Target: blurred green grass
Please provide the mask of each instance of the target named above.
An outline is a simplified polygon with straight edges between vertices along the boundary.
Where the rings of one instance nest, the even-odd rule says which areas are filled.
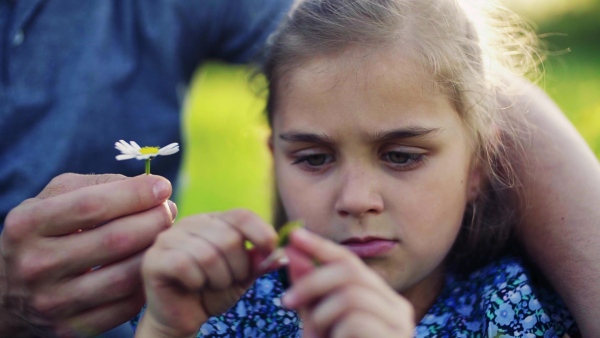
[[[183,115],[184,149],[184,161],[177,200],[181,216],[202,212],[225,210],[240,207],[247,208],[254,211],[268,221],[271,217],[272,182],[270,154],[266,143],[269,131],[263,111],[264,105],[263,99],[257,94],[262,86],[258,82],[250,86],[248,70],[244,67],[210,63],[199,70],[193,81]],[[598,157],[600,157],[600,20],[600,5],[596,4],[593,8],[566,15],[558,19],[554,18],[538,26],[538,33],[567,33],[563,35],[551,36],[548,40],[549,51],[563,51],[568,48],[571,52],[549,55],[545,63],[545,78],[539,85],[554,99],[580,132]]]
[[[246,67],[212,63],[203,67],[195,76],[184,109],[183,120],[184,156],[177,199],[180,215],[185,216],[193,213],[219,211],[234,208],[246,208],[254,211],[269,221],[272,190],[271,158],[267,144],[269,129],[263,112],[264,100],[259,94],[264,85],[259,78],[250,85],[249,79],[251,75]]]

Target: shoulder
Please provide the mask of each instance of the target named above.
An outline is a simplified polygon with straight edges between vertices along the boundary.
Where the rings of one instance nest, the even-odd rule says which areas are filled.
[[[241,336],[245,337],[264,336],[275,336],[296,337],[301,335],[299,318],[295,312],[283,308],[281,304],[281,297],[284,291],[283,286],[279,280],[276,272],[261,276],[231,309],[221,315],[210,318],[200,329],[198,337],[220,337]]]
[[[493,336],[551,337],[563,335],[575,327],[574,320],[559,297],[552,291],[534,284],[529,272],[518,258],[508,257],[494,262],[465,277],[449,276],[446,285],[439,298],[423,320],[426,325],[439,324],[443,318],[445,329],[456,336],[471,336],[475,334]],[[418,329],[424,331],[420,323]]]

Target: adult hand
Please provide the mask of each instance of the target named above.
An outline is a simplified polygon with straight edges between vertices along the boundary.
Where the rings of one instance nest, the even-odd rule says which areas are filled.
[[[310,337],[412,337],[414,328],[414,311],[411,304],[394,290],[379,276],[350,251],[334,243],[302,229],[293,230],[290,239],[290,245],[285,249],[289,260],[288,269],[293,285],[282,298],[284,306],[299,311],[303,324],[304,335]],[[315,261],[320,265],[315,267]]]
[[[259,275],[265,272],[259,270],[260,265],[276,247],[277,235],[272,226],[266,223],[253,213],[243,210],[234,210],[226,212],[196,215],[183,219],[170,229],[159,236],[156,242],[145,255],[142,267],[148,307],[136,332],[137,337],[195,337],[201,325],[210,317],[224,312],[235,304]],[[248,250],[245,245],[246,241],[252,242],[255,248]]]
[[[153,243],[158,233],[170,227],[176,214],[176,206],[167,200],[172,192],[170,182],[160,176],[146,175],[130,178],[119,175],[87,175],[65,174],[54,178],[37,197],[25,201],[11,211],[6,218],[4,230],[0,239],[1,251],[0,270],[3,274],[1,281],[3,299],[0,311],[0,332],[2,336],[35,335],[82,336],[93,336],[127,321],[139,311],[144,302],[140,271],[142,252]]]

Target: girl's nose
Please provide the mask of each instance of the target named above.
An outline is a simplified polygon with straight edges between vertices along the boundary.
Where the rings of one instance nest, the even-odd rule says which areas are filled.
[[[348,216],[359,217],[363,217],[369,214],[378,214],[382,212],[384,207],[384,203],[376,177],[366,170],[361,170],[356,168],[353,170],[348,170],[346,173],[342,174],[342,178],[339,182],[339,194],[336,199],[335,208],[338,214],[344,217]]]

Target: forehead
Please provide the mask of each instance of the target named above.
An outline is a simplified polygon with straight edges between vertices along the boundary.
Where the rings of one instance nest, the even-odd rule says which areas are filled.
[[[436,83],[432,74],[426,70],[422,63],[399,49],[385,48],[376,48],[369,50],[363,49],[351,49],[336,55],[316,56],[293,68],[286,72],[276,87],[277,92],[273,118],[276,126],[280,122],[293,120],[297,122],[303,118],[310,117],[314,121],[330,116],[361,121],[365,127],[378,121],[403,123],[414,123],[416,118],[421,121],[436,120],[451,113],[453,119],[459,118],[449,98]]]

